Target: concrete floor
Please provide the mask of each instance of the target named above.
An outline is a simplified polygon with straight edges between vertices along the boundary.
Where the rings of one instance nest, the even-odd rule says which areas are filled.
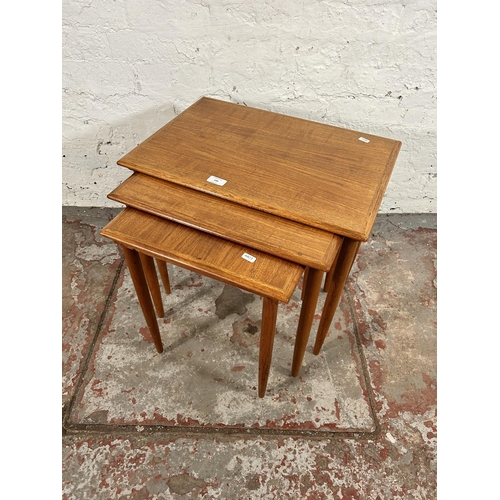
[[[63,465],[63,499],[160,499],[195,498],[249,499],[436,499],[436,217],[432,215],[379,215],[369,241],[362,245],[320,356],[311,354],[324,296],[322,292],[300,377],[289,375],[300,303],[300,283],[289,304],[280,304],[273,358],[266,397],[260,400],[256,395],[261,298],[169,264],[172,293],[164,296],[165,317],[159,320],[165,352],[157,354],[145,325],[122,254],[114,243],[99,236],[99,230],[116,214],[117,210],[63,208]]]

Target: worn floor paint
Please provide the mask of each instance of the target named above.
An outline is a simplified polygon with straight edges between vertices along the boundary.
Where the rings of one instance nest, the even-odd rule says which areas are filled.
[[[300,307],[300,289],[296,290],[289,304],[280,304],[271,370],[266,398],[257,397],[257,381],[262,302],[260,297],[174,266],[169,266],[172,294],[164,299],[167,314],[160,322],[164,352],[160,355],[155,350],[139,305],[128,270],[124,270],[115,298],[110,306],[111,316],[95,348],[85,385],[77,395],[78,404],[71,416],[71,422],[150,425],[158,424],[190,427],[194,426],[340,430],[375,430],[366,393],[348,306],[343,303],[335,319],[335,336],[319,357],[307,352],[300,376],[295,378],[290,375],[294,341]],[[230,296],[237,310],[220,312],[222,305],[219,298]]]
[[[418,499],[436,499],[436,307],[435,272],[436,242],[435,219],[412,216],[378,217],[372,238],[363,245],[344,292],[344,298],[319,357],[313,356],[309,345],[300,379],[287,380],[293,340],[287,330],[297,323],[300,289],[290,304],[281,309],[267,398],[259,402],[252,388],[256,384],[255,357],[260,315],[260,300],[172,268],[173,297],[163,297],[167,315],[161,329],[166,351],[159,356],[133,310],[134,299],[126,271],[122,270],[100,329],[88,347],[72,346],[73,352],[89,353],[88,362],[78,364],[78,381],[69,387],[73,400],[65,411],[63,447],[63,499],[98,498],[162,499],[195,498]],[[331,405],[314,428],[313,409],[321,399]],[[177,377],[188,360],[194,378]],[[246,427],[232,435],[226,427],[243,423]],[[207,395],[195,392],[209,379]],[[184,411],[185,419],[174,416],[174,407]],[[296,418],[279,419],[279,409]],[[351,436],[340,431],[352,428],[359,430]],[[245,437],[250,422],[258,425]],[[333,380],[324,381],[327,366]],[[289,435],[278,435],[288,424]],[[194,423],[202,425],[203,432],[197,432]],[[102,277],[103,290],[109,281]],[[356,424],[355,415],[365,420]],[[355,404],[348,405],[348,393]],[[170,300],[177,306],[170,311]]]
[[[408,498],[425,499],[434,498],[433,471],[428,467],[433,455],[423,442],[420,433],[407,430],[394,444],[386,438],[365,442],[346,439],[341,441],[307,440],[298,438],[254,439],[181,438],[169,441],[120,437],[113,439],[91,439],[68,442],[64,450],[63,498],[125,498],[148,499],[206,498],[235,499],[332,499],[381,500],[393,498]],[[414,442],[410,445],[407,438]]]
[[[68,403],[80,372],[81,364],[94,335],[104,308],[105,302],[122,259],[116,245],[99,235],[97,228],[102,227],[112,218],[113,212],[93,209],[74,209],[64,210],[62,229],[63,246],[62,251],[62,311],[63,315],[62,322],[63,329],[62,346],[62,387],[63,403]]]

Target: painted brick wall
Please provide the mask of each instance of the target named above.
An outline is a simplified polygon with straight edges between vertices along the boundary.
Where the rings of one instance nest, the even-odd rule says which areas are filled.
[[[436,0],[347,0],[343,1],[287,0],[200,0],[63,0],[63,205],[86,206],[119,206],[106,198],[107,194],[131,173],[115,164],[118,159],[203,95],[401,140],[403,145],[380,212],[436,213]]]

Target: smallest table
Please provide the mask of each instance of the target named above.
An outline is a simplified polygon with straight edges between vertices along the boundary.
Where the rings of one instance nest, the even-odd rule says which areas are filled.
[[[264,397],[270,368],[276,324],[278,301],[288,303],[302,275],[304,268],[298,264],[222,239],[210,234],[131,208],[127,207],[100,232],[122,246],[139,301],[158,352],[162,352],[163,348],[153,305],[143,267],[150,267],[154,258],[191,270],[259,295],[263,297],[263,307],[259,357],[258,394],[260,398]]]

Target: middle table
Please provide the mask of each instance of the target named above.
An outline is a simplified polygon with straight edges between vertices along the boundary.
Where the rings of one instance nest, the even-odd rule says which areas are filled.
[[[292,366],[292,376],[298,376],[309,337],[324,272],[328,272],[332,267],[342,245],[342,238],[334,234],[257,210],[195,190],[135,172],[130,178],[125,181],[108,195],[110,199],[151,214],[165,218],[278,257],[306,266],[305,281],[303,285],[302,304],[296,338]]]

